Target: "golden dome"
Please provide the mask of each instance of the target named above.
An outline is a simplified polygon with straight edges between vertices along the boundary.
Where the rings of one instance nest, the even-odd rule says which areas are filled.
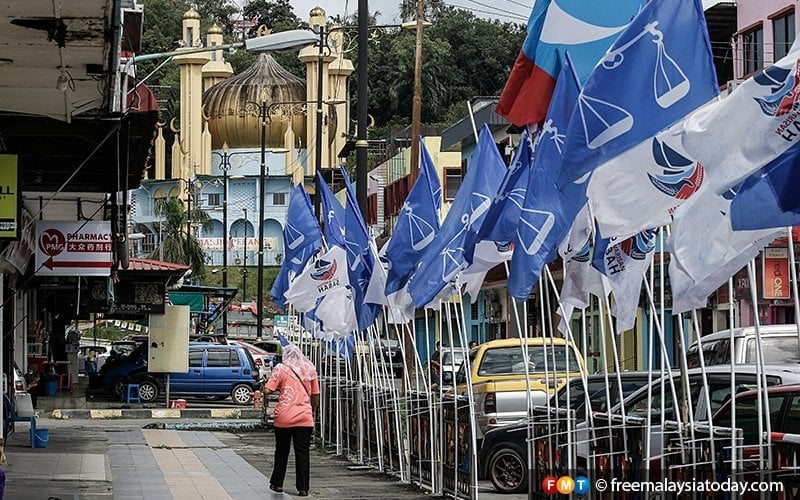
[[[313,18],[314,17],[320,16],[324,17],[326,16],[326,12],[322,7],[318,6],[316,6],[311,10],[309,15]]]
[[[184,19],[200,19],[200,15],[195,9],[191,8],[186,12],[184,13],[183,18]]]
[[[208,126],[212,139],[212,149],[220,149],[225,142],[232,148],[260,148],[261,122],[259,117],[260,103],[264,97],[268,108],[266,148],[293,147],[284,143],[284,136],[290,125],[301,148],[305,148],[306,136],[306,122],[303,104],[287,105],[275,104],[288,102],[303,103],[306,99],[305,82],[282,67],[268,54],[261,54],[250,68],[239,74],[216,84],[205,91],[203,95],[204,112],[208,119]]]
[[[220,28],[216,22],[208,29],[208,34],[223,34],[223,31],[221,27]]]

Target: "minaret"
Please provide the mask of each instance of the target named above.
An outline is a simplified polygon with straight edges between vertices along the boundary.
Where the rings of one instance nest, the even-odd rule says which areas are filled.
[[[173,157],[173,167],[172,178],[190,179],[194,174],[204,174],[209,165],[203,163],[203,150],[202,139],[203,125],[202,112],[203,66],[211,60],[209,53],[194,53],[176,56],[172,59],[180,68],[181,83],[179,135],[180,147],[179,158]],[[202,41],[200,37],[200,16],[193,8],[184,14],[183,21],[183,48],[190,48],[202,46]],[[175,161],[179,159],[179,167],[177,170]]]
[[[202,67],[203,85],[205,91],[215,84],[230,77],[234,73],[231,64],[225,60],[225,55],[223,50],[214,50],[210,52],[210,61]],[[206,46],[210,48],[223,45],[223,31],[216,23],[208,30],[206,42]]]
[[[302,49],[299,53],[299,59],[307,65],[306,80],[307,122],[307,155],[309,167],[308,174],[314,176],[318,167],[325,168],[330,168],[336,165],[330,161],[329,135],[323,121],[322,143],[317,145],[317,128],[316,105],[318,93],[318,71],[322,70],[322,87],[321,91],[323,102],[327,101],[330,94],[329,83],[330,85],[328,65],[337,58],[332,51],[326,51],[321,60],[322,66],[320,70],[319,46],[310,46]],[[326,11],[318,6],[310,11],[309,24],[310,29],[318,32],[321,27],[326,30],[327,37]],[[318,147],[322,148],[321,167],[315,164]],[[323,115],[325,112],[325,105],[323,105]]]

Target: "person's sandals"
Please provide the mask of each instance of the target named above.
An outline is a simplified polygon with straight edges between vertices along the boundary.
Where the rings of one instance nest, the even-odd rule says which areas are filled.
[[[269,486],[270,490],[277,493],[281,493],[284,491],[282,487],[278,486],[275,486],[271,484]]]

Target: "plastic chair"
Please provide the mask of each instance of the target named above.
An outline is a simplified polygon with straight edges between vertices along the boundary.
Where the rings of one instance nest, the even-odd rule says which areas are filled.
[[[58,390],[62,390],[67,389],[72,395],[72,389],[73,381],[71,373],[64,373],[59,375],[58,384]]]
[[[140,403],[139,384],[126,384],[123,389],[122,396],[122,401],[128,403],[135,402]]]

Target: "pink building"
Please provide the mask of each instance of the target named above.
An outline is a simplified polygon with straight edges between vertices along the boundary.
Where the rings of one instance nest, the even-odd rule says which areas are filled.
[[[735,56],[734,65],[734,74],[736,79],[743,79],[782,58],[788,51],[794,41],[798,26],[795,13],[799,0],[738,0],[737,31],[733,39]]]

